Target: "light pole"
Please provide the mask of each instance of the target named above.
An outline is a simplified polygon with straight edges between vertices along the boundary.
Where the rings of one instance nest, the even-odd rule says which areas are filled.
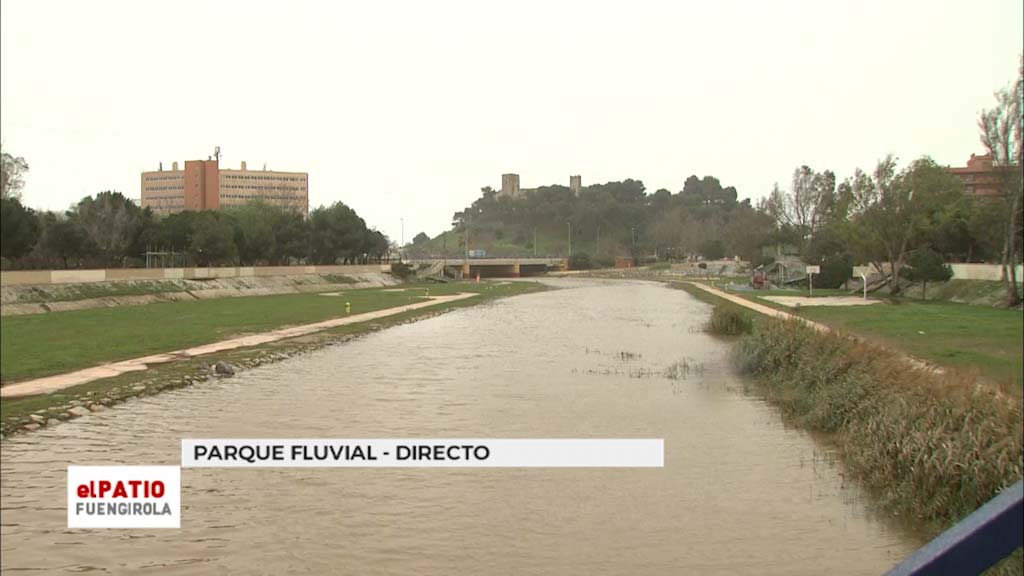
[[[401,226],[401,244],[399,252],[399,261],[402,262],[403,258],[404,248],[405,244],[404,239],[404,217],[400,218]]]
[[[537,230],[536,226],[534,226],[533,233],[533,254],[536,259],[537,256]]]
[[[571,239],[572,235],[571,226],[571,221],[567,221],[568,229],[568,258],[571,258]]]

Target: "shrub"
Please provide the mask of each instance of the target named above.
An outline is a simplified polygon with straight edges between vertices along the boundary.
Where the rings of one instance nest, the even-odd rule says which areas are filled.
[[[581,252],[577,252],[570,257],[568,264],[570,270],[588,270],[594,267],[589,254]]]
[[[414,271],[411,265],[403,262],[397,262],[391,264],[391,274],[400,279],[406,279],[414,275]]]
[[[852,277],[853,271],[853,258],[848,254],[830,256],[822,260],[821,265],[821,273],[814,276],[814,283],[816,287],[825,288],[839,288],[848,280]]]
[[[952,270],[950,266],[945,264],[942,256],[930,249],[922,249],[914,252],[908,260],[907,267],[904,272],[904,277],[912,281],[919,281],[923,283],[923,299],[927,299],[927,282],[946,282],[952,277]]]
[[[729,305],[717,304],[713,310],[711,316],[704,327],[706,331],[713,334],[732,336],[750,333],[753,328],[753,320],[749,314],[734,306]]]

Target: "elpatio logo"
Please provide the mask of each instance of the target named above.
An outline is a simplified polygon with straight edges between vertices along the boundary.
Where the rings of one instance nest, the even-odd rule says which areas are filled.
[[[180,466],[68,466],[68,528],[180,528]]]

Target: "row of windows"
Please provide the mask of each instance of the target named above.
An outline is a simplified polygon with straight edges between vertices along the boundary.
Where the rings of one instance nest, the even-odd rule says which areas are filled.
[[[306,177],[294,177],[272,176],[242,175],[228,174],[222,174],[223,178],[233,179],[256,180],[294,181],[306,182]]]
[[[245,198],[243,199],[257,198],[263,200],[288,200],[294,202],[305,200],[305,197],[299,197],[292,194],[286,194],[282,195],[274,194],[221,194],[220,198]]]
[[[220,187],[224,189],[259,190],[295,191],[300,192],[305,192],[307,188],[298,186],[269,185],[265,186],[261,185],[250,185],[247,184],[243,185],[224,185]]]
[[[156,186],[154,187],[146,187],[145,192],[149,192],[170,190],[174,190],[183,191],[184,187],[182,186]]]
[[[179,180],[183,178],[183,175],[178,174],[176,175],[149,176],[144,177],[146,181],[156,181],[175,180]]]
[[[182,201],[182,195],[157,195],[155,196],[148,196],[143,199],[147,202],[151,202],[165,200]]]

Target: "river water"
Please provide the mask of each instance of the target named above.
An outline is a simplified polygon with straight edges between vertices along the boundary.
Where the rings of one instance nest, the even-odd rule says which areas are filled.
[[[52,428],[3,440],[0,471],[2,568],[6,571],[213,574],[349,573],[354,574],[878,574],[922,543],[877,515],[830,457],[828,449],[803,432],[785,427],[776,411],[745,390],[745,382],[728,365],[728,344],[699,331],[711,308],[683,292],[648,283],[549,279],[561,289],[502,300],[390,329],[227,379],[136,400]],[[370,438],[405,437],[664,437],[665,465],[662,469],[182,469],[182,528],[178,530],[66,530],[66,467],[70,464],[179,464],[181,438],[280,437]]]

